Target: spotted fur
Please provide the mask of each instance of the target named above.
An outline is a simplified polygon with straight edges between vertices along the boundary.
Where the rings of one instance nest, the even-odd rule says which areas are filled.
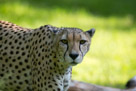
[[[95,31],[96,30],[92,29],[86,32],[84,32],[80,29],[76,28],[60,28],[54,27],[50,25],[41,26],[40,28],[35,29],[31,29],[23,28],[14,24],[4,21],[0,21],[0,82],[2,82],[2,89],[0,90],[7,91],[67,91],[68,88],[70,83],[71,77],[72,66],[81,63],[82,59],[89,49],[90,43],[91,43],[91,39]]]

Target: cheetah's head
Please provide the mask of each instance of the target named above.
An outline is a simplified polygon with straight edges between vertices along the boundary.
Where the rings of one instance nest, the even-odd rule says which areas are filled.
[[[57,56],[59,60],[60,58],[60,62],[61,61],[72,66],[76,65],[77,64],[82,62],[83,58],[88,51],[91,43],[91,39],[93,36],[95,32],[95,29],[94,28],[89,30],[85,32],[84,33],[81,29],[75,28],[60,28],[59,33],[56,35],[59,36],[55,38],[56,44],[55,42],[55,46],[57,51]]]

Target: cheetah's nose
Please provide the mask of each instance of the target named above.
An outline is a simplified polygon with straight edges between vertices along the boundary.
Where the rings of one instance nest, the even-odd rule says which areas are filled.
[[[69,54],[69,55],[74,61],[78,56],[79,54],[73,53],[75,54]]]

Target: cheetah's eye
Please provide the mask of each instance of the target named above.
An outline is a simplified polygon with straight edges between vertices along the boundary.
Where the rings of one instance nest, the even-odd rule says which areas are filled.
[[[63,40],[59,40],[64,44],[68,44],[68,41],[65,39],[61,39]]]
[[[85,40],[80,40],[80,44],[84,44],[88,41]]]

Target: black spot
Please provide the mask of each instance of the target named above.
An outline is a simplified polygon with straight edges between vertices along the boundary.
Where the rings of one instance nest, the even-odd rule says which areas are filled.
[[[17,43],[19,41],[17,39],[13,42]]]
[[[40,57],[41,55],[39,52],[38,56]]]
[[[19,42],[19,45],[23,44],[21,43],[23,42]]]
[[[2,67],[5,67],[5,64],[2,64]]]
[[[15,62],[17,60],[13,59],[12,62]]]
[[[39,66],[41,63],[42,62],[38,62]]]
[[[27,75],[28,74],[24,73],[24,76],[27,77]]]
[[[28,63],[28,61],[29,60],[25,59],[25,62]]]
[[[10,77],[9,75],[9,79],[12,79],[11,75]]]
[[[3,75],[5,74],[0,74],[1,77],[5,76]]]
[[[2,56],[1,58],[0,56],[0,60],[3,60]]]
[[[22,67],[22,71],[25,71],[27,69],[23,68]]]
[[[5,59],[5,62],[8,62],[8,59]]]
[[[20,85],[24,84],[22,83],[24,82],[19,82]]]
[[[14,34],[17,34],[17,32],[14,32]]]
[[[20,33],[18,33],[17,36],[20,36]]]
[[[27,50],[29,47],[29,45],[27,45],[26,48]]]
[[[15,48],[17,49],[21,48],[19,47]]]
[[[26,55],[25,54],[25,52],[22,52],[22,56]]]
[[[45,49],[45,52],[47,52],[47,49]]]
[[[12,49],[14,49],[14,46],[11,46]]]
[[[40,30],[43,28],[41,25]]]
[[[22,39],[25,40],[25,38]],[[22,44],[22,43],[21,42],[21,44]]]
[[[52,61],[53,60],[49,60],[50,64]]]
[[[44,52],[44,49],[42,49],[42,52]]]
[[[45,43],[47,46],[47,41]]]
[[[21,59],[20,55],[17,59],[19,59],[17,60]]]
[[[11,43],[13,42],[9,42],[9,45],[13,44]]]
[[[64,87],[68,87],[68,85],[64,85]]]
[[[18,65],[15,65],[15,68],[18,69]]]
[[[40,38],[41,37],[41,33],[38,37]]]
[[[37,36],[39,33],[40,32],[37,32]]]
[[[6,39],[4,43],[7,43],[7,41]]]
[[[21,50],[24,50],[24,48],[21,48]]]
[[[52,85],[47,86],[50,88],[52,88]]]
[[[45,91],[47,91],[47,88],[45,88]]]
[[[13,83],[11,82],[8,84],[13,85]]]
[[[6,51],[5,53],[4,51],[3,56],[7,55]]]
[[[40,45],[40,48],[42,48],[42,45]]]
[[[38,77],[37,81],[39,82],[40,80]]]
[[[57,91],[61,91],[59,87],[57,90]]]
[[[23,38],[21,37],[23,36],[19,36],[19,39]]]
[[[45,38],[46,37],[43,37],[43,41]]]
[[[21,73],[21,70],[18,70],[18,73]]]
[[[26,66],[28,70],[30,67],[29,65]]]
[[[51,37],[49,34],[48,38],[50,39]]]
[[[25,83],[29,83],[29,81],[27,80],[25,80]]]
[[[40,87],[39,83],[38,86],[39,87]],[[39,91],[39,90],[38,89],[38,91]]]
[[[18,52],[20,51],[16,51],[16,54],[20,53]]]
[[[45,87],[46,86],[46,82],[44,82]]]
[[[37,44],[37,40],[36,39],[35,44]]]
[[[4,35],[7,36],[9,34],[7,33]]]
[[[52,78],[48,77],[49,80]]]
[[[41,83],[41,87],[43,87],[43,83]]]
[[[54,63],[54,66],[56,66],[56,63]]]
[[[12,67],[12,64],[9,64],[9,67]]]
[[[30,55],[27,55],[27,57],[30,57]]]
[[[10,51],[11,56],[13,53],[13,51]]]
[[[13,36],[8,37],[11,39],[12,39]]]
[[[16,80],[13,82],[16,83]]]
[[[20,76],[16,76],[17,79],[20,79]]]
[[[38,71],[38,74],[42,73],[40,72],[42,71]]]
[[[15,87],[18,89],[20,89],[20,86]]]
[[[4,26],[4,28],[7,28],[7,26]]]
[[[20,62],[19,61],[19,65],[22,65],[24,63]]]
[[[29,87],[27,87],[27,90],[30,91],[35,91],[33,90]]]
[[[2,40],[2,37],[0,37],[0,40]]]

